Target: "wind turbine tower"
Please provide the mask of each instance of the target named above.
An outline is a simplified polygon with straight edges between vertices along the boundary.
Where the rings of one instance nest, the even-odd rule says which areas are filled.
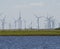
[[[39,21],[42,16],[40,17],[39,17],[35,15],[36,19],[37,17],[37,20],[38,30],[40,26]]]
[[[60,27],[60,22],[58,25],[59,29]]]
[[[34,29],[32,27],[32,20],[30,24],[30,29]]]
[[[21,12],[19,12],[18,24],[18,29],[22,29],[22,23]]]
[[[5,17],[1,20],[2,24],[2,28],[4,31],[5,23],[5,18],[7,17]]]
[[[52,22],[52,29],[54,29],[55,25],[55,19],[53,19]]]
[[[28,29],[26,27],[26,20],[22,20],[24,21],[24,29]]]
[[[53,16],[52,17],[49,17],[47,16],[47,17],[45,17],[47,22],[47,26],[48,28],[47,29],[51,29],[51,26],[53,26],[54,25],[54,21],[51,21],[53,17]],[[53,25],[51,25],[53,23]],[[52,22],[52,23],[51,23]]]
[[[17,20],[15,20],[14,23],[15,28],[13,29],[16,29],[16,26]]]
[[[32,26],[32,21],[31,24],[31,29],[33,29]]]
[[[48,29],[51,29],[51,22],[50,18],[47,17],[47,23]]]
[[[9,23],[9,29],[11,29],[11,23]]]

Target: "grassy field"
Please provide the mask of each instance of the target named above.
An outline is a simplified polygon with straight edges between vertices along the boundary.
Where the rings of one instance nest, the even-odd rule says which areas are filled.
[[[0,30],[0,36],[4,36],[2,35],[7,36],[57,36],[58,35],[59,37],[60,33],[60,30]]]

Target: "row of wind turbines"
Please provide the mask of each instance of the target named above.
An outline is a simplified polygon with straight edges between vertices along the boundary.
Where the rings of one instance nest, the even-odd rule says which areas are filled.
[[[50,18],[47,14],[47,17],[34,15],[37,20],[36,22],[37,24],[37,28],[35,28],[39,30],[40,28],[40,21],[38,21],[42,18],[47,19],[45,20],[47,23],[45,27],[47,27],[44,29],[54,29],[55,27],[55,21],[54,16],[50,16]],[[21,13],[19,13],[19,18],[16,20],[14,20],[14,25],[15,29],[14,27],[15,30],[18,22],[18,29],[22,29],[22,22],[24,21],[24,24],[25,28],[23,29],[29,29],[27,28],[26,27],[26,21],[25,20],[22,20]],[[3,17],[3,19],[0,19],[2,28],[3,31],[5,28],[5,24],[6,20],[5,22],[6,17],[7,16]],[[34,22],[32,22],[29,24],[30,26],[29,30],[30,29],[34,29],[32,25],[34,25],[32,23]],[[11,23],[9,23],[9,29],[11,29]],[[60,24],[59,22],[59,26],[60,28]],[[1,15],[0,14],[0,16],[1,16]]]

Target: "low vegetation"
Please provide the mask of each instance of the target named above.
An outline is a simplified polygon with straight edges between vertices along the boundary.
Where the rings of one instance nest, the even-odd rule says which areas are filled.
[[[60,35],[60,30],[0,30],[0,36],[4,35],[5,36],[46,36],[44,35],[48,36],[52,36],[53,34],[53,36],[58,35]]]

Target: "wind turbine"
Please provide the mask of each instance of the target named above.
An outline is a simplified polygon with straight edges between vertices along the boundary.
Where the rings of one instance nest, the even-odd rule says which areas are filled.
[[[16,25],[17,21],[16,19],[14,22],[15,29],[16,29]]]
[[[33,29],[32,26],[32,20],[31,23],[31,29]]]
[[[3,18],[1,21],[2,23],[2,28],[4,31],[5,24],[5,20],[6,16],[4,17]]]
[[[60,23],[58,24],[59,26],[58,27],[60,28]]]
[[[22,29],[22,21],[21,18],[22,20],[21,16],[21,12],[19,12],[18,24],[18,29]]]
[[[2,16],[2,13],[0,13],[0,16]],[[0,21],[2,22],[1,18]]]
[[[26,20],[23,19],[24,23],[24,29],[26,29]]]
[[[30,29],[32,29],[32,20],[30,23]]]
[[[44,29],[47,29],[47,23],[44,23]]]
[[[48,14],[46,18],[45,16],[46,20],[44,21],[47,21],[47,26],[48,28],[46,29],[51,29],[51,21],[53,17],[54,16],[48,17]]]
[[[39,17],[35,15],[36,19],[37,17],[37,22],[38,28],[39,30],[39,22],[40,18],[44,17],[42,16]]]
[[[55,19],[52,19],[52,29],[54,29],[55,25]]]
[[[48,29],[52,28],[51,27],[51,22],[50,18],[47,17],[46,19],[48,20],[46,20],[47,22]]]
[[[9,29],[11,29],[11,23],[9,23]]]

